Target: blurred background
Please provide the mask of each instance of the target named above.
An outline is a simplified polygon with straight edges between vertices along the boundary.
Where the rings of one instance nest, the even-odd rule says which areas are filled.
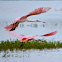
[[[33,22],[28,22],[20,23],[18,27],[14,32],[14,33],[26,35],[40,35],[41,33],[41,35],[52,32],[52,31],[56,31],[57,29],[58,33],[56,35],[48,37],[38,37],[35,39],[42,39],[50,41],[49,40],[55,41],[53,40],[58,41],[62,41],[62,1],[0,1],[0,42],[2,40],[6,41],[4,40],[15,40],[18,38],[15,38],[12,36],[8,34],[8,33],[4,28],[5,26],[11,24],[16,18],[21,17],[27,14],[35,9],[42,7],[51,7],[51,11],[50,9],[48,12],[37,15],[31,16],[27,18],[30,20],[34,20],[35,19],[46,22],[47,23],[35,22],[37,23]]]

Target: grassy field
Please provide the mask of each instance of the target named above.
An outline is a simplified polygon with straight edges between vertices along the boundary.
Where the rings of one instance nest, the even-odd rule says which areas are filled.
[[[7,51],[8,49],[11,51],[15,49],[18,50],[18,49],[43,49],[46,48],[46,49],[52,49],[52,48],[62,48],[62,43],[60,41],[57,41],[57,42],[54,41],[54,42],[51,42],[51,41],[47,42],[46,40],[42,41],[41,40],[33,40],[33,41],[25,42],[25,43],[19,42],[19,40],[16,40],[16,41],[9,41],[8,39],[7,41],[1,41],[1,43],[0,43],[0,51],[4,50],[4,51]],[[22,46],[21,46],[22,45]],[[21,47],[20,46],[21,46]]]

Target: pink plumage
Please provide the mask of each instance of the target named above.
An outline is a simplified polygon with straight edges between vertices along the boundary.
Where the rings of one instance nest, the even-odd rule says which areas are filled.
[[[21,42],[26,42],[24,41],[32,40],[36,37],[41,36],[51,36],[56,34],[58,32],[56,31],[52,32],[47,34],[41,35],[29,36],[31,35],[23,35],[15,34],[12,32],[8,32],[9,34],[13,36],[21,39]]]
[[[58,32],[56,31],[52,32],[41,36],[51,36],[56,34]]]
[[[28,14],[27,16],[36,15],[47,12],[47,11],[51,9],[52,8],[46,7],[42,7],[38,8]]]
[[[3,27],[7,30],[11,29],[13,27],[11,23],[10,25],[8,25],[5,27]]]
[[[27,19],[28,16],[36,15],[47,12],[47,11],[51,9],[52,8],[46,7],[41,7],[37,9],[36,9],[28,14],[19,18],[15,19],[15,21],[11,24],[6,26],[5,29],[10,31],[14,31],[16,28],[16,26],[17,28],[19,23],[27,21],[30,22],[30,20]],[[39,22],[36,20],[34,21],[31,22]],[[41,22],[42,22],[42,21],[41,20]],[[44,23],[44,22],[43,21],[43,23]]]

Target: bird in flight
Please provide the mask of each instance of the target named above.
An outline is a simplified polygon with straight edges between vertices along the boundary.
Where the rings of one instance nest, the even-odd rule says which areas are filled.
[[[41,36],[39,37],[44,36],[51,36],[56,34],[58,32],[56,31],[46,34],[42,35],[33,35],[35,36],[29,35],[22,35],[16,34],[12,32],[8,32],[9,34],[20,39],[21,39],[20,42],[24,42],[32,40],[34,40],[35,37],[37,37]]]
[[[46,7],[41,7],[39,8],[38,8],[34,10],[28,14],[19,18],[15,19],[15,20],[12,24],[8,25],[5,27],[4,28],[9,31],[13,31],[17,28],[19,23],[26,22],[26,21],[29,22],[43,22],[38,20],[32,20],[34,21],[30,20],[29,20],[26,18],[33,15],[37,15],[43,13],[44,13],[50,10],[52,8]],[[43,23],[45,23],[44,21]]]

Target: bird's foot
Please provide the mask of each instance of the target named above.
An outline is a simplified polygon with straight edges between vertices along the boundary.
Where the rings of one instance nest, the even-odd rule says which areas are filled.
[[[22,42],[22,45],[21,43],[20,48],[25,45],[23,44],[26,42]]]

